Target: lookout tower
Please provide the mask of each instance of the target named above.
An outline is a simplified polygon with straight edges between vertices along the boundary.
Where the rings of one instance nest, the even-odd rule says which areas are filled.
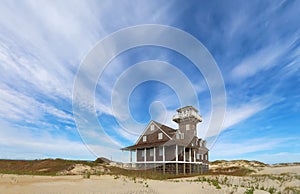
[[[190,137],[197,136],[197,124],[200,122],[202,122],[202,117],[198,114],[198,110],[191,106],[187,106],[176,110],[178,111],[177,112],[177,114],[173,116],[173,121],[177,123],[178,123],[179,127],[178,130],[186,136]]]

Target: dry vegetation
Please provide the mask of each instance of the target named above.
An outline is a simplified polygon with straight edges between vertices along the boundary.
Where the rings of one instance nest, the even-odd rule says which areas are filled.
[[[81,175],[82,178],[87,179],[94,177],[102,177],[98,175],[110,176],[115,181],[121,181],[123,185],[129,184],[135,184],[146,193],[160,193],[156,188],[156,184],[161,184],[156,180],[165,180],[164,184],[178,184],[179,188],[181,183],[183,188],[186,183],[191,184],[196,188],[203,189],[203,192],[216,193],[244,193],[249,194],[258,192],[263,193],[274,193],[278,194],[287,193],[300,193],[300,165],[295,163],[291,164],[277,164],[272,166],[256,161],[237,160],[235,161],[215,161],[210,163],[210,170],[207,174],[201,175],[177,175],[177,176],[149,171],[128,170],[121,168],[115,162],[114,164],[103,158],[95,161],[76,161],[57,159],[33,160],[0,160],[0,174],[18,174],[41,175]],[[262,174],[266,170],[279,170],[289,169],[290,172]],[[295,173],[293,169],[297,170]]]
[[[62,159],[45,159],[43,160],[0,160],[0,173],[5,174],[17,174],[38,175],[56,175],[58,172],[72,168],[73,165],[77,164],[81,164],[89,166],[93,166],[97,163],[92,162],[84,161],[64,160]]]

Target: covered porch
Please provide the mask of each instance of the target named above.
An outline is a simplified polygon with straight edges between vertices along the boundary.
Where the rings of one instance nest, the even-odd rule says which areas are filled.
[[[122,149],[122,156],[124,151],[129,151],[129,161],[125,163],[127,168],[139,170],[151,170],[160,172],[164,173],[177,174],[181,174],[202,173],[208,171],[208,165],[205,161],[204,155],[200,154],[196,148],[182,146],[175,144],[177,145],[163,145],[139,147],[135,146],[130,147]]]

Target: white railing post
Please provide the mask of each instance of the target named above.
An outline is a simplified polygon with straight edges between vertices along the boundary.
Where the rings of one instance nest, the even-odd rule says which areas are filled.
[[[184,152],[183,150],[184,156],[184,162],[186,162],[186,157],[185,150],[185,146],[184,148]]]
[[[153,160],[155,163],[156,159],[156,151],[155,147],[152,149],[154,149],[153,153],[154,151],[154,156]]]
[[[146,161],[146,154],[147,156],[146,149],[145,147],[144,150],[144,161],[146,164],[147,159]]]
[[[178,145],[176,143],[176,163],[178,160]]]
[[[163,145],[163,162],[165,162],[165,147]]]

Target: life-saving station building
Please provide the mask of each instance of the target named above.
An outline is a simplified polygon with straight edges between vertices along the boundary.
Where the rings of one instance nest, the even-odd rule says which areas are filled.
[[[130,153],[129,166],[136,169],[153,170],[164,173],[176,174],[197,173],[202,173],[208,171],[208,150],[206,146],[206,141],[197,137],[197,124],[202,122],[202,117],[198,114],[198,110],[191,106],[187,106],[177,110],[177,114],[173,116],[173,121],[178,123],[178,129],[174,129],[155,121],[151,121],[133,146],[122,148],[123,151],[129,151]],[[135,161],[132,160],[132,152],[136,152]]]

